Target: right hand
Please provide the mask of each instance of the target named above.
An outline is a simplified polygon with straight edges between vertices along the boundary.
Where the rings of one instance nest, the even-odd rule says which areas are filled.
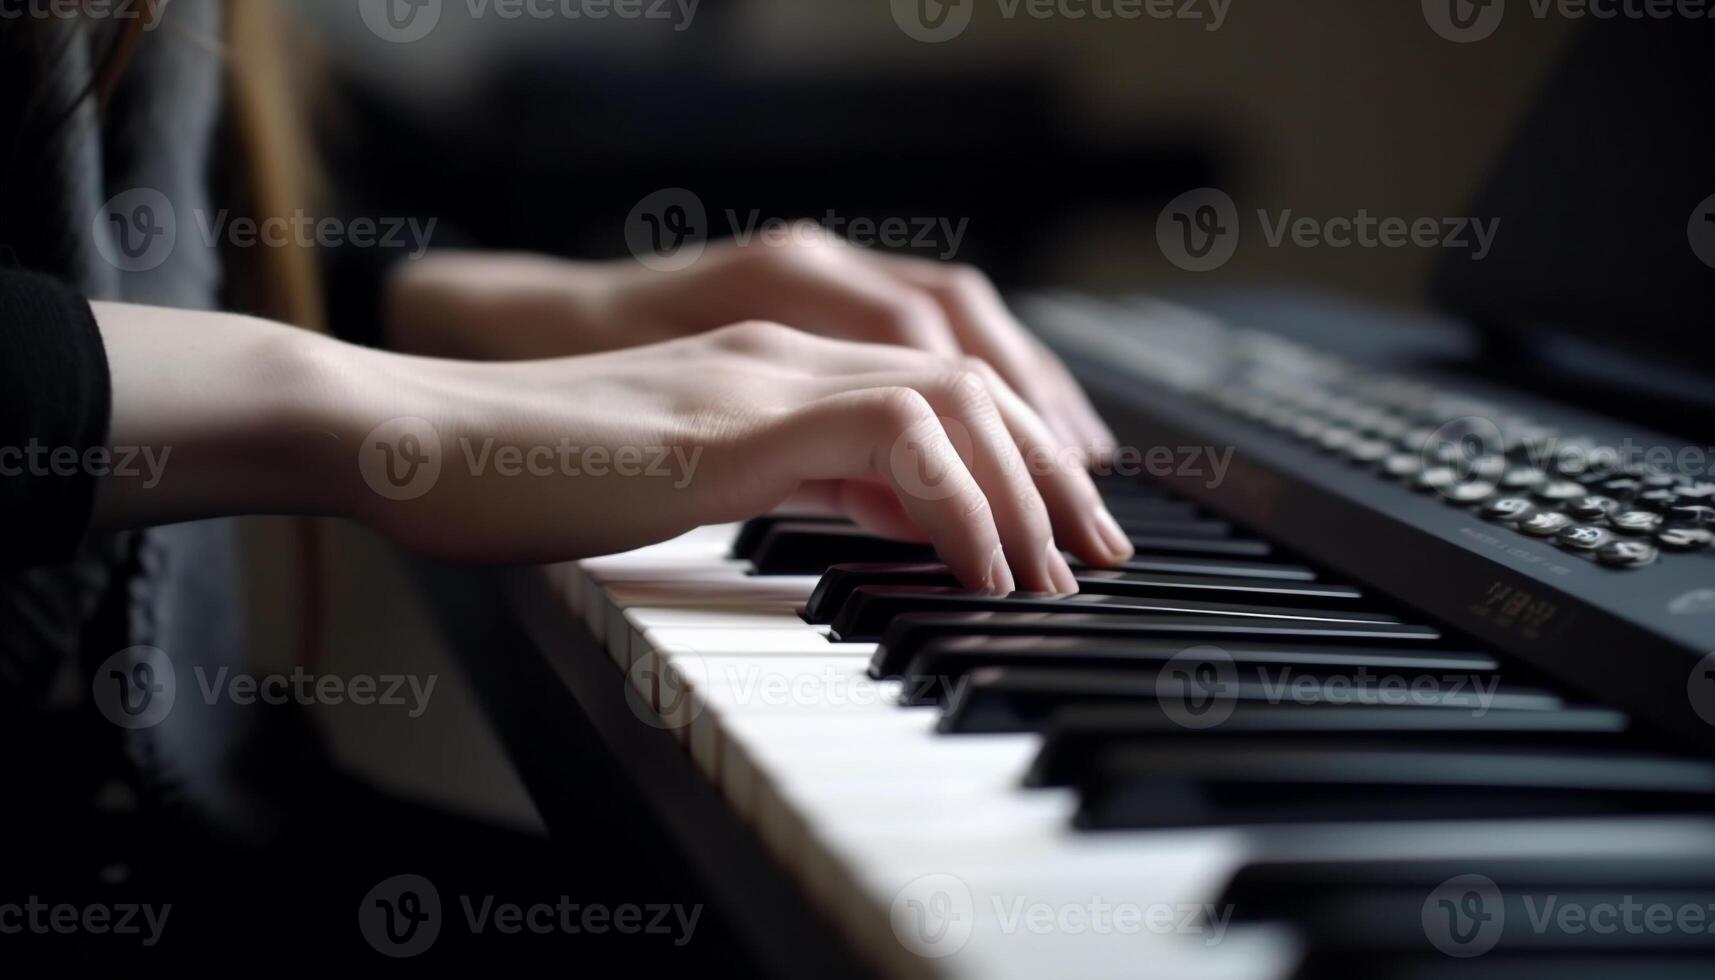
[[[403,415],[427,421],[440,445],[440,473],[421,494],[398,500],[357,487],[356,515],[418,552],[459,560],[552,561],[613,552],[664,540],[698,525],[739,520],[782,506],[843,513],[883,535],[930,542],[965,586],[983,591],[1076,591],[1062,548],[1096,566],[1123,562],[1133,551],[1079,464],[1084,454],[1054,436],[1043,420],[984,362],[891,346],[834,340],[767,323],[746,323],[659,344],[591,356],[494,364],[435,360],[369,353],[371,367],[358,373],[367,417],[352,427],[365,453],[385,453]],[[497,465],[506,448],[540,464],[537,472],[508,475]],[[591,476],[589,447],[599,447],[608,472]],[[631,476],[612,472],[621,452],[634,454]],[[649,476],[648,465],[662,455],[671,471]]]

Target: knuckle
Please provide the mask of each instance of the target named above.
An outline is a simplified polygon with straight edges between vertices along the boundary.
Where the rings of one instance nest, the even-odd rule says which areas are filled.
[[[964,496],[959,505],[959,516],[963,521],[984,524],[992,523],[993,519],[992,508],[987,498],[979,491],[974,490]]]
[[[716,332],[716,342],[729,349],[746,352],[757,352],[775,350],[789,343],[796,332],[789,327],[768,321],[746,321],[722,328]]]
[[[994,404],[987,380],[981,372],[968,369],[955,359],[951,365],[924,383],[922,389],[932,393],[935,401],[940,402],[968,420],[984,417]]]
[[[938,306],[928,297],[909,292],[877,304],[871,315],[875,332],[883,339],[912,346],[929,347],[940,333],[940,315]]]
[[[962,263],[952,263],[943,266],[941,272],[944,288],[955,294],[972,297],[980,297],[994,294],[995,288],[987,275],[975,266]]]
[[[936,422],[936,417],[932,407],[922,393],[910,387],[890,387],[878,390],[874,403],[874,409],[883,425],[890,430],[904,431]]]

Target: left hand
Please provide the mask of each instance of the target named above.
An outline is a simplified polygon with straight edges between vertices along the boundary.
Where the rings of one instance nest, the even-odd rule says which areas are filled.
[[[529,359],[624,348],[700,333],[735,321],[770,320],[829,337],[913,347],[953,359],[972,355],[986,362],[1042,416],[1060,441],[1098,458],[1112,451],[1114,440],[1065,366],[1015,319],[985,275],[972,267],[868,251],[839,241],[815,225],[804,225],[786,243],[712,243],[698,261],[684,270],[660,272],[629,262],[577,263],[538,256],[444,252],[401,266],[392,283],[387,327],[394,345],[406,351],[470,358]]]

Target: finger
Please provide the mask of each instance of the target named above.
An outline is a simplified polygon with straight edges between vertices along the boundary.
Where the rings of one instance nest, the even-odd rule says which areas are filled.
[[[904,387],[919,391],[928,402],[989,503],[1008,562],[1021,588],[1041,592],[1076,592],[1076,581],[1055,543],[1052,524],[1045,503],[989,390],[989,380],[983,373],[963,367],[925,375],[921,369],[912,373],[844,377],[829,380],[832,385],[863,388]],[[909,492],[932,494],[939,491],[909,459],[893,458],[893,464],[907,469],[898,480]]]
[[[1107,508],[1085,464],[1087,458],[1073,447],[1060,447],[1042,418],[989,366],[972,358],[972,369],[985,374],[993,398],[1046,505],[1056,540],[1065,548],[1091,565],[1114,565],[1131,558],[1134,547]]]
[[[961,350],[945,312],[931,297],[898,281],[870,263],[856,258],[862,251],[834,240],[799,249],[768,254],[773,260],[756,267],[756,274],[763,277],[750,299],[766,304],[765,316],[816,333],[839,338],[909,347],[945,356],[956,356]]]
[[[1015,587],[988,499],[942,427],[938,416],[923,395],[907,387],[846,390],[811,402],[771,424],[759,440],[752,464],[759,483],[843,480],[879,476],[889,483],[901,506],[962,583],[975,590],[1005,594]]]
[[[1105,507],[1086,469],[1089,460],[1080,447],[1065,445],[1050,432],[1046,423],[993,368],[975,357],[945,362],[944,369],[949,375],[962,370],[980,374],[997,405],[1017,451],[1027,462],[1027,470],[1046,503],[1054,535],[1061,545],[1092,565],[1112,565],[1132,557],[1133,547]],[[856,344],[794,332],[777,338],[780,345],[768,353],[788,359],[808,371],[843,377],[842,384],[853,382],[847,375],[874,375],[857,383],[869,385],[896,383],[902,375],[921,377],[925,359],[922,353],[884,345]]]
[[[1115,441],[1083,393],[1054,355],[1034,339],[1013,315],[989,279],[973,267],[940,263],[911,257],[866,253],[893,277],[928,294],[946,314],[952,334],[965,351],[987,360],[1049,423],[1054,433],[1064,442],[1104,453],[1111,451]]]

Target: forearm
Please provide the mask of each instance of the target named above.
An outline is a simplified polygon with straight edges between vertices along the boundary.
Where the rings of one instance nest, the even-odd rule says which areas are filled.
[[[366,418],[385,414],[362,378],[378,354],[300,330],[247,317],[98,302],[93,307],[107,351],[112,382],[112,416],[108,439],[113,464],[100,481],[96,511],[97,526],[127,527],[241,513],[353,514],[361,482],[354,459]]]
[[[432,252],[419,260],[396,263],[388,279],[382,304],[383,336],[390,348],[415,354],[478,360],[522,360],[607,350],[670,337],[673,332],[663,329],[646,336],[616,337],[615,319],[608,310],[620,272],[608,264],[578,263],[536,255],[445,250]]]

